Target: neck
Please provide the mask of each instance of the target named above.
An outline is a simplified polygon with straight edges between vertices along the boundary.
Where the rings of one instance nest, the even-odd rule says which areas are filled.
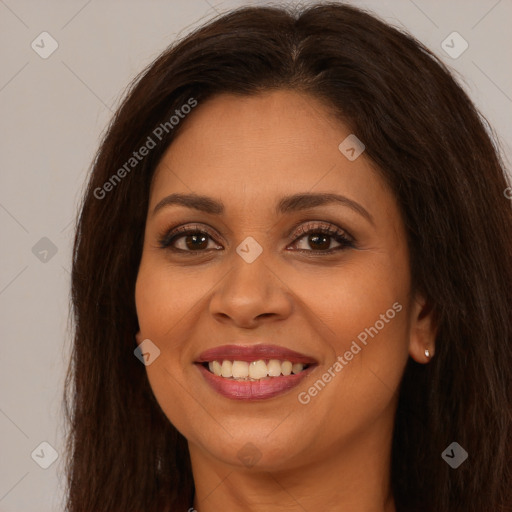
[[[375,431],[383,425],[374,425],[375,429],[350,440],[339,447],[333,447],[321,456],[312,457],[303,464],[283,469],[274,470],[270,468],[260,469],[257,465],[250,469],[222,463],[206,454],[195,445],[189,444],[196,492],[193,506],[197,512],[214,512],[220,510],[242,510],[250,512],[288,512],[292,510],[324,510],[335,511],[396,512],[390,484],[391,429],[385,427],[377,436]]]

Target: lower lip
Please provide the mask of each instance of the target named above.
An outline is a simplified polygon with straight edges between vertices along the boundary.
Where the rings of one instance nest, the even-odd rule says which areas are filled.
[[[201,364],[196,365],[206,381],[216,392],[229,399],[249,401],[262,400],[272,398],[282,394],[297,386],[313,369],[315,365],[311,365],[306,369],[297,374],[292,374],[288,376],[272,377],[257,381],[238,381],[220,377],[212,373]]]

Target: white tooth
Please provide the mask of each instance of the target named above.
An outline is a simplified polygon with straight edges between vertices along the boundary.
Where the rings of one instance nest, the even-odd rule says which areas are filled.
[[[232,377],[232,362],[228,360],[224,360],[222,363],[221,369],[221,373],[222,377]]]
[[[213,373],[218,376],[221,376],[222,371],[221,370],[221,364],[217,361],[213,361]]]
[[[304,369],[304,364],[300,363],[296,363],[292,365],[292,373],[295,374],[299,373],[300,372]]]
[[[285,376],[287,376],[291,374],[292,370],[292,363],[289,361],[283,361],[281,364],[281,373]]]
[[[249,368],[249,376],[253,379],[261,379],[267,376],[268,369],[267,368],[267,364],[262,360],[257,360],[259,361],[254,361],[250,363]]]
[[[247,362],[243,361],[239,361],[235,360],[232,365],[232,374],[233,378],[245,378],[249,376],[249,365]]]
[[[280,361],[275,359],[271,359],[267,365],[268,369],[268,375],[272,377],[277,377],[281,375],[281,365]]]
[[[213,374],[213,362],[209,362],[208,365],[208,367],[211,373],[212,372]]]

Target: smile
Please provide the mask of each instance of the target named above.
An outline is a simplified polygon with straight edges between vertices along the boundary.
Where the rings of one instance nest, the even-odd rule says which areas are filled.
[[[206,382],[218,393],[227,398],[238,400],[261,400],[271,398],[286,392],[297,385],[317,364],[315,360],[307,356],[278,346],[264,345],[243,346],[239,345],[228,345],[204,351],[195,363]]]

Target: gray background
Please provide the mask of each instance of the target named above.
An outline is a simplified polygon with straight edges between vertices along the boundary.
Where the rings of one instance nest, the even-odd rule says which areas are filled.
[[[160,1],[115,1],[111,0],[57,1],[0,0],[0,86],[1,130],[0,219],[1,233],[0,298],[2,337],[0,360],[0,512],[58,511],[63,509],[63,429],[61,396],[70,344],[68,308],[73,220],[87,173],[100,138],[129,81],[172,41],[218,13],[240,5],[270,3],[257,2],[198,0]],[[366,1],[351,3],[369,8],[392,24],[405,27],[443,59],[454,70],[468,93],[495,129],[508,169],[512,150],[512,77],[511,68],[512,30],[512,0],[398,0]],[[30,456],[43,440],[51,444],[61,456],[47,469],[42,469]],[[470,44],[467,50],[455,60],[445,53],[440,44],[455,30]],[[40,57],[30,45],[45,30],[58,42],[58,48],[47,60]],[[48,447],[39,448],[35,459],[43,462],[51,456]]]

